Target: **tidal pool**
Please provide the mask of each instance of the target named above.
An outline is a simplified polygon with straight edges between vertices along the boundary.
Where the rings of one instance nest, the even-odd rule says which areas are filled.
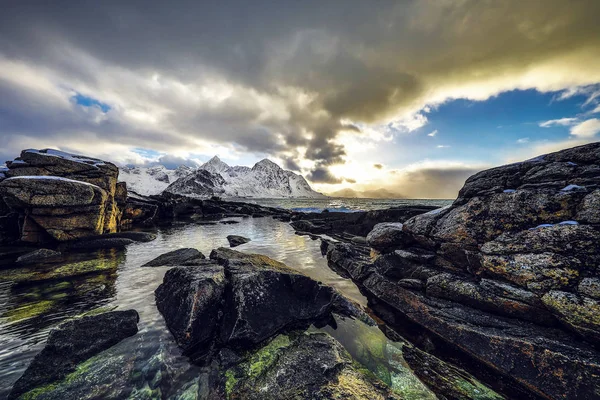
[[[186,247],[196,248],[208,256],[212,248],[229,247],[225,236],[233,234],[249,237],[252,241],[235,249],[240,251],[264,254],[303,272],[314,279],[334,287],[351,299],[366,307],[366,300],[352,282],[339,276],[329,268],[321,254],[319,241],[296,235],[289,224],[266,218],[236,218],[237,224],[198,225],[190,224],[160,229],[156,241],[132,244],[124,251],[105,251],[72,255],[61,265],[39,265],[27,268],[4,265],[0,271],[0,398],[6,397],[12,385],[26,368],[31,359],[42,347],[50,329],[67,319],[98,308],[136,309],[140,314],[139,333],[84,363],[65,381],[51,388],[55,395],[63,393],[74,398],[110,397],[161,398],[195,398],[195,394],[202,391],[201,369],[190,364],[177,347],[155,305],[154,293],[168,268],[140,268],[142,264],[168,251]],[[432,399],[436,396],[413,374],[402,358],[402,343],[392,342],[375,326],[369,326],[360,321],[340,318],[336,329],[328,327],[322,329],[337,339],[353,357],[407,399]]]

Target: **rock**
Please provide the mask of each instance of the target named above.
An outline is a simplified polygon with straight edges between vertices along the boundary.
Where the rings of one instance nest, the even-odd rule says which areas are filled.
[[[542,298],[543,303],[562,321],[569,327],[583,336],[594,338],[600,342],[600,301],[588,297],[582,296],[567,292],[552,290],[545,294]]]
[[[36,355],[23,375],[15,384],[9,396],[10,400],[17,398],[29,390],[61,380],[68,374],[74,371],[78,364],[118,343],[122,340],[137,333],[139,317],[135,309],[125,311],[114,311],[92,316],[87,316],[62,323],[59,327],[51,331],[44,349]]]
[[[196,249],[190,248],[182,248],[164,254],[142,265],[142,267],[176,266],[181,265],[195,265],[205,259],[204,255]]]
[[[408,244],[409,236],[404,233],[402,223],[380,223],[375,225],[372,231],[367,236],[366,240],[371,247],[378,250],[385,250],[404,244]]]
[[[220,221],[221,224],[231,225],[232,224],[238,224],[239,222],[240,221],[232,220],[226,220],[224,221]]]
[[[596,347],[600,344],[599,301],[600,230],[598,208],[600,196],[600,142],[545,155],[527,161],[483,171],[468,178],[453,205],[412,217],[387,235],[378,226],[367,238],[370,243],[381,238],[382,243],[372,247],[385,253],[369,258],[338,243],[327,243],[326,250],[330,267],[357,280],[382,318],[392,324],[413,323],[465,357],[468,366],[474,360],[519,383],[523,389],[543,398],[598,398],[600,355]]]
[[[89,239],[78,241],[70,245],[70,249],[81,250],[87,250],[110,249],[124,249],[129,245],[135,243],[133,240],[125,238],[111,237],[102,238],[87,240]]]
[[[224,267],[215,264],[201,267],[176,267],[166,272],[163,283],[155,291],[157,308],[164,317],[168,327],[180,347],[184,350],[184,354],[197,361],[206,356],[211,349],[212,342],[218,334],[221,305],[225,288],[225,280]]]
[[[60,252],[48,249],[44,249],[42,248],[23,255],[17,258],[16,263],[21,264],[28,264],[42,262],[50,260],[55,259],[61,256]]]
[[[211,260],[200,266],[176,267],[166,273],[163,282],[156,291],[157,305],[176,341],[193,361],[204,365],[223,348],[242,350],[253,348],[278,334],[295,329],[306,328],[311,324],[322,325],[332,321],[332,313],[369,320],[358,306],[343,297],[332,288],[321,284],[282,264],[263,255],[247,254],[224,248],[211,251]]]
[[[104,236],[104,237],[117,238],[129,239],[138,242],[149,242],[155,240],[158,236],[154,233],[147,232],[129,231],[113,233]]]
[[[225,372],[225,396],[229,399],[355,399],[391,400],[400,398],[379,380],[359,367],[344,348],[328,334],[322,333],[299,334],[279,335],[264,347],[251,354],[247,360]]]
[[[20,237],[22,241],[38,243],[51,240],[64,241],[116,231],[119,226],[122,212],[118,205],[117,181],[118,171],[116,165],[100,160],[66,153],[50,149],[36,150],[23,150],[15,161],[7,162],[8,170],[4,173],[6,177],[0,184],[0,193],[8,206],[20,216]]]
[[[348,301],[332,288],[321,284],[293,269],[266,256],[255,254],[247,254],[223,248],[211,251],[210,258],[222,264],[225,268],[231,295],[226,297],[225,302],[220,336],[222,341],[227,343],[232,347],[249,347],[256,345],[282,331],[307,326],[313,323],[320,324],[329,322],[332,312],[347,313]]]
[[[391,209],[354,212],[349,213],[345,212],[337,212],[331,211],[319,213],[294,213],[291,224],[295,230],[315,234],[327,233],[331,235],[348,235],[365,237],[374,227],[378,223],[403,221],[409,218],[434,209],[434,207],[426,206],[404,206]]]
[[[367,245],[367,241],[365,237],[359,236],[355,236],[351,238],[351,242],[356,244],[363,245]]]
[[[244,244],[250,242],[250,239],[246,238],[242,236],[234,235],[229,235],[228,234],[227,239],[230,245],[230,247],[236,247],[242,244]]]

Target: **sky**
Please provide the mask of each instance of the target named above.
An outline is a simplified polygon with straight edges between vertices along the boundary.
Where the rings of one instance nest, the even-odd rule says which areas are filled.
[[[395,195],[413,198],[454,198],[467,177],[483,169],[598,140],[600,124],[600,0],[454,0],[224,1],[50,1],[4,0],[0,20],[0,160],[11,160],[24,148],[55,148],[101,158],[120,164],[148,165],[159,162],[173,168],[179,164],[198,165],[215,155],[232,165],[252,165],[264,157],[304,175],[315,189],[328,193],[347,188],[364,191],[382,188]]]

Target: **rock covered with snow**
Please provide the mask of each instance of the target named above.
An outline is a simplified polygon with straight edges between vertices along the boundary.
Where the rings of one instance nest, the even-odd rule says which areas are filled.
[[[252,168],[240,166],[231,167],[215,156],[193,173],[178,180],[166,188],[166,192],[196,197],[209,197],[213,196],[232,197],[277,198],[288,198],[293,197],[316,198],[324,197],[323,195],[313,190],[303,177],[290,171],[284,170],[276,164],[267,159],[258,162]]]
[[[11,210],[19,215],[20,240],[31,242],[40,242],[53,239],[61,241],[117,231],[122,214],[119,204],[123,204],[126,193],[117,185],[118,169],[114,164],[101,160],[50,149],[37,150],[29,149],[21,152],[21,156],[7,163],[7,169],[3,172],[4,178],[0,184],[0,195]]]
[[[160,194],[172,183],[178,179],[187,176],[193,172],[194,168],[183,165],[175,169],[168,169],[162,165],[148,167],[124,167],[120,169],[119,179],[127,184],[128,191],[132,191],[144,196]]]

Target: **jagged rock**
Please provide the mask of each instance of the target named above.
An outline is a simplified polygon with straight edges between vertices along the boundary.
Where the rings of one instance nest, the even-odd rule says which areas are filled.
[[[29,390],[52,383],[61,379],[74,370],[78,364],[118,343],[122,340],[137,333],[139,316],[135,309],[125,311],[114,311],[96,315],[83,317],[62,323],[59,327],[51,331],[44,349],[36,355],[23,375],[15,384],[9,396],[10,400],[17,398]]]
[[[407,244],[409,236],[404,233],[402,223],[380,223],[375,225],[372,231],[367,236],[367,243],[373,248],[380,250],[384,250],[404,244]]]
[[[142,265],[142,267],[176,266],[183,265],[197,265],[205,259],[205,257],[201,252],[196,249],[190,248],[182,248],[164,254]]]
[[[242,236],[234,235],[229,235],[228,234],[227,239],[230,245],[230,247],[236,247],[242,244],[244,244],[250,242],[250,239],[246,238]]]
[[[204,363],[210,360],[215,350],[225,347],[242,350],[252,348],[279,333],[299,328],[306,328],[312,324],[323,325],[331,321],[333,313],[369,320],[359,308],[330,287],[323,285],[276,261],[260,254],[247,254],[224,248],[211,251],[211,260],[200,266],[177,267],[167,272],[163,282],[156,292],[157,304],[177,342],[195,362]]]
[[[600,232],[598,208],[600,196],[600,143],[593,143],[478,173],[467,180],[456,201],[450,206],[404,220],[397,242],[383,245],[369,241],[372,247],[387,252],[371,260],[356,255],[339,244],[327,244],[328,259],[333,269],[341,269],[360,282],[369,296],[387,304],[392,310],[436,335],[456,349],[522,384],[524,388],[546,398],[598,398],[600,353],[584,342],[600,343],[599,298]],[[379,237],[380,233],[375,230],[368,236]],[[347,258],[333,256],[341,251]]]
[[[375,377],[365,372],[354,362],[346,350],[327,333],[315,333],[305,334],[277,335],[270,343],[250,355],[247,360],[225,372],[225,396],[229,399],[289,399],[293,398],[304,399],[337,399],[392,400],[401,398]]]
[[[21,264],[28,264],[47,261],[47,260],[51,260],[61,256],[60,252],[48,249],[39,249],[23,255],[17,258],[16,263]]]
[[[122,213],[118,205],[117,182],[118,170],[116,166],[104,161],[48,149],[42,150],[24,150],[16,160],[7,162],[8,170],[3,174],[7,177],[0,184],[0,193],[9,207],[20,215],[20,239],[29,242],[41,242],[49,240],[65,241],[104,233],[117,232]]]
[[[157,289],[155,293],[157,307],[163,316],[178,345],[184,350],[184,354],[198,361],[210,351],[211,345],[218,333],[221,305],[225,288],[225,275],[223,266],[216,264],[197,267],[176,267],[166,272],[163,283]]]

